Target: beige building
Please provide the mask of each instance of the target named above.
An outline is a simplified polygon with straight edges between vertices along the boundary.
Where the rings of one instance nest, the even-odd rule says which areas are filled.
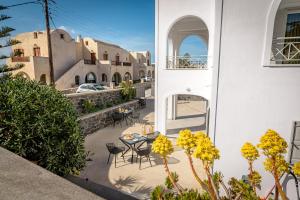
[[[66,31],[59,29],[51,31],[55,85],[57,89],[65,89],[75,87],[83,83],[99,83],[110,86],[117,85],[123,80],[132,80],[137,81],[146,76],[152,77],[154,74],[154,66],[150,64],[151,56],[150,51],[140,52],[130,52],[117,45],[108,43],[90,38],[81,38],[79,35],[75,41]],[[8,65],[13,62],[23,63],[24,67],[14,72],[16,74],[45,83],[50,83],[50,75],[46,31],[42,32],[29,32],[20,34],[14,37],[22,43],[13,46],[13,51],[18,51],[19,56],[7,60]]]

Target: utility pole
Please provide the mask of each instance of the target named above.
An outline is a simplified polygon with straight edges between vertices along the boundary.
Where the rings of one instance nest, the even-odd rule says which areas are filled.
[[[50,85],[53,87],[55,87],[54,74],[53,63],[52,50],[51,39],[50,30],[49,15],[48,0],[43,0],[44,2],[45,15],[46,27],[47,38],[48,48],[49,63],[50,71]]]

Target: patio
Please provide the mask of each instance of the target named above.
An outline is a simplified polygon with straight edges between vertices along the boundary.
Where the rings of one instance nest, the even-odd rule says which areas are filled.
[[[153,124],[154,118],[154,101],[151,97],[147,101],[147,108],[140,110],[141,116],[141,124],[137,123],[133,125],[126,126],[124,121],[122,128],[118,123],[115,127],[111,126],[91,134],[86,137],[85,142],[86,151],[89,153],[87,165],[84,171],[82,171],[80,176],[85,179],[87,178],[93,182],[117,189],[121,190],[140,199],[144,199],[147,198],[154,187],[164,183],[166,175],[162,164],[162,160],[156,155],[151,153],[150,157],[152,164],[152,168],[146,158],[142,159],[141,169],[139,169],[139,162],[136,163],[134,158],[134,163],[131,165],[131,150],[125,156],[125,163],[119,154],[117,161],[117,167],[115,168],[113,159],[111,159],[107,166],[108,151],[106,147],[106,143],[114,142],[119,145],[124,146],[124,145],[119,139],[120,136],[127,133],[142,133],[144,123],[149,124]],[[181,149],[175,147],[175,151],[171,156],[169,160],[169,166],[172,171],[176,171],[179,175],[179,182],[182,186],[192,188],[197,188],[197,184],[193,177],[188,165],[188,161],[184,153]],[[196,167],[200,174],[201,167],[201,163],[195,160]],[[175,139],[172,140],[175,145]]]

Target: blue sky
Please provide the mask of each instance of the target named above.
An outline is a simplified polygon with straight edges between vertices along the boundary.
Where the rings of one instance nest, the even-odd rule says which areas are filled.
[[[79,34],[85,37],[92,37],[101,40],[117,44],[126,49],[138,51],[150,50],[152,54],[152,62],[154,62],[154,54],[155,8],[154,0],[90,0],[86,1],[72,0],[56,0],[56,5],[52,7],[53,19],[55,26],[51,23],[52,28],[61,28],[66,30],[75,38]],[[13,33],[14,35],[23,32],[41,30],[45,30],[45,25],[43,11],[41,5],[32,4],[9,8],[3,12],[14,18],[4,21],[3,25],[7,25],[17,29]],[[192,55],[199,55],[199,52],[205,50],[203,43],[195,35],[187,38],[181,48],[182,54],[188,52]],[[1,0],[1,5],[9,5],[21,3],[33,0]]]
[[[154,0],[90,0],[86,1],[72,0],[56,0],[57,5],[53,7],[53,20],[56,27],[66,29],[74,38],[79,34],[85,37],[92,37],[101,40],[117,44],[129,50],[137,50],[135,51],[149,50],[154,54],[154,12]],[[41,5],[30,4],[22,6],[10,8],[9,10],[5,10],[5,13],[13,17],[12,19],[6,20],[4,24],[15,28],[17,30],[13,34],[30,31],[39,30],[44,30],[45,24]],[[1,5],[9,5],[33,0],[1,0]]]

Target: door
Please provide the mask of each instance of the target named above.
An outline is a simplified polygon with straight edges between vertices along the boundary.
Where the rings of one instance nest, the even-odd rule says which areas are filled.
[[[96,54],[95,53],[91,53],[91,64],[95,64],[96,62]]]

